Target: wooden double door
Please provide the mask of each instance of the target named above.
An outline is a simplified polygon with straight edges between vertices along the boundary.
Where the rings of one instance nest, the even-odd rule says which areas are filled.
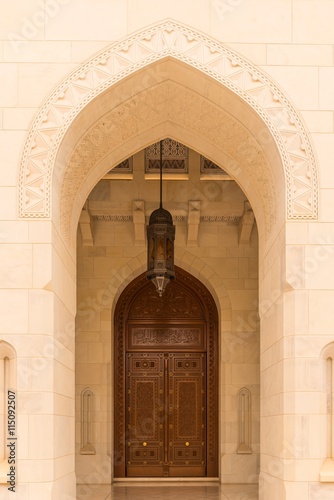
[[[153,285],[142,275],[131,283],[123,292],[118,302],[115,313],[115,382],[114,477],[216,477],[218,473],[218,386],[217,311],[211,295],[201,283],[184,271],[176,268],[176,279],[169,283],[163,297],[159,297]]]
[[[127,381],[126,388],[127,423],[128,435],[126,458],[128,477],[154,476],[161,477],[172,477],[189,476],[202,477],[206,475],[206,444],[207,439],[206,416],[206,352],[175,352],[171,353],[163,352],[145,352],[127,353],[126,360]]]

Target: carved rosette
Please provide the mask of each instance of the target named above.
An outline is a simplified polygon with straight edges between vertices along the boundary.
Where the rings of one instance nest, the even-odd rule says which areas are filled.
[[[19,184],[19,215],[24,218],[49,218],[51,209],[51,183],[56,155],[64,136],[75,118],[85,106],[107,89],[127,76],[152,63],[168,56],[172,57],[198,69],[224,85],[250,105],[266,124],[275,140],[281,156],[286,178],[287,206],[287,219],[317,219],[318,203],[318,183],[316,166],[311,144],[301,119],[292,105],[264,73],[235,53],[218,42],[194,30],[173,21],[168,20],[127,38],[123,41],[115,44],[84,64],[61,83],[49,97],[41,108],[29,132],[25,146],[21,164]]]

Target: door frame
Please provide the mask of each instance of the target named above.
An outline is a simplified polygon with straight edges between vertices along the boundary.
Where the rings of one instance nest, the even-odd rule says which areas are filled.
[[[195,277],[180,268],[175,267],[177,286],[181,287],[187,294],[194,297],[201,307],[206,326],[207,376],[207,472],[206,477],[218,477],[218,445],[219,441],[218,428],[218,383],[219,379],[218,312],[214,299],[208,289]],[[153,286],[151,282],[146,279],[146,273],[143,273],[129,284],[122,293],[116,305],[114,319],[114,396],[115,400],[114,409],[114,478],[126,478],[126,465],[125,460],[126,454],[127,432],[125,425],[125,376],[126,336],[127,332],[126,327],[128,316],[131,306],[138,295],[144,293],[148,288]]]

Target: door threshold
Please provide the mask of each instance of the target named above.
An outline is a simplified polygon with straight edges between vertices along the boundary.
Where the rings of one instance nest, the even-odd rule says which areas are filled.
[[[198,483],[196,482],[216,483],[220,481],[218,477],[207,478],[209,477],[166,477],[161,478],[155,477],[138,477],[134,478],[113,478],[113,484],[118,483],[134,483],[153,482],[157,483],[166,482],[172,483],[187,482]]]

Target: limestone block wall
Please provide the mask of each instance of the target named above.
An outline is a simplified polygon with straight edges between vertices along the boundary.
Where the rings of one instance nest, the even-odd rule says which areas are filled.
[[[3,240],[1,247],[2,262],[1,273],[1,304],[0,356],[9,356],[3,353],[3,345],[9,344],[14,349],[15,371],[9,387],[17,391],[16,418],[17,433],[16,464],[16,494],[23,498],[45,498],[53,490],[55,495],[65,487],[69,494],[74,494],[74,474],[71,459],[74,455],[74,368],[75,266],[51,222],[31,221],[1,222],[1,232]],[[7,460],[1,464],[0,494],[6,499],[8,465]],[[4,387],[1,383],[2,402],[4,400]],[[6,429],[2,422],[2,432]]]

